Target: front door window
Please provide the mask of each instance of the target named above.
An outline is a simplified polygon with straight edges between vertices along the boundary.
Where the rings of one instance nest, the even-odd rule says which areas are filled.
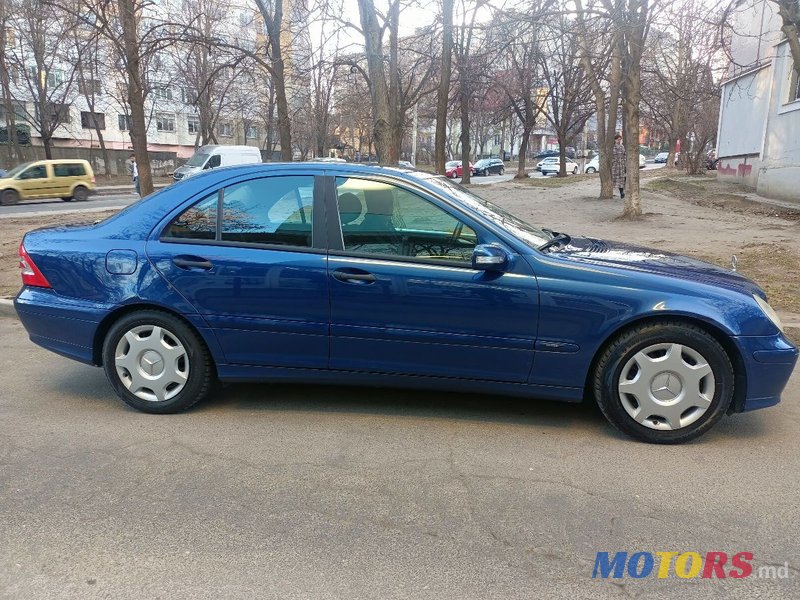
[[[478,241],[475,230],[433,203],[410,191],[386,183],[356,178],[336,178],[337,197],[342,229],[344,248],[349,253],[386,256],[470,264],[472,252]]]

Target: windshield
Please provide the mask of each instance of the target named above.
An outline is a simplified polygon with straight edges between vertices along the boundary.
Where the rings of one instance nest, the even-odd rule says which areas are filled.
[[[500,226],[525,243],[534,248],[538,247],[552,239],[553,236],[525,222],[496,205],[480,197],[458,184],[441,176],[434,176],[425,177],[426,181],[459,200],[494,223]]]
[[[28,162],[19,165],[15,167],[6,173],[5,177],[11,178],[14,177],[23,171],[32,164],[32,162]]]
[[[446,163],[446,167],[451,168],[449,167],[454,167],[459,165],[462,163],[459,161],[450,161]]]
[[[186,166],[199,167],[203,166],[208,159],[210,155],[202,153],[195,153],[192,157],[186,164]]]

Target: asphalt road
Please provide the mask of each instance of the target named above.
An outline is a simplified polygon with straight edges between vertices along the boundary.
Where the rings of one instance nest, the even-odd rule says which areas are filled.
[[[700,442],[677,447],[649,446],[622,438],[590,407],[481,396],[306,386],[235,385],[185,415],[153,416],[134,412],[115,400],[101,370],[60,358],[31,345],[16,319],[0,319],[2,391],[0,407],[0,597],[17,599],[90,598],[438,599],[663,598],[800,598],[800,568],[798,477],[800,470],[800,379],[796,371],[781,407],[727,418]],[[789,563],[790,579],[678,579],[672,570],[667,578],[592,580],[596,551],[751,551],[756,565]]]

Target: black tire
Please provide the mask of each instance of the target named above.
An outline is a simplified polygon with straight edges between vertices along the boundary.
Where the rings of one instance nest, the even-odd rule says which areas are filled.
[[[504,175],[504,168],[501,168],[498,173],[500,175]]]
[[[5,205],[13,205],[19,203],[20,196],[18,192],[14,190],[9,189],[3,191],[0,195],[0,204]]]
[[[596,171],[594,167],[590,167],[586,169],[586,173],[589,174],[594,174]]]
[[[73,190],[73,194],[72,198],[76,201],[82,202],[88,200],[88,189],[83,186],[78,186]]]
[[[578,173],[578,168],[577,166],[573,169],[572,173],[573,175],[577,175]]]
[[[73,201],[73,198],[71,197],[61,197],[62,201],[69,202]]]
[[[209,352],[203,341],[193,329],[180,319],[168,313],[155,310],[142,310],[123,316],[111,326],[105,337],[102,352],[104,369],[111,386],[122,400],[131,407],[144,412],[158,414],[181,413],[208,396],[216,379],[215,368]],[[117,345],[126,333],[140,326],[160,327],[168,331],[171,337],[184,346],[188,360],[186,382],[181,390],[174,397],[161,401],[143,399],[131,392],[123,382],[117,371],[115,356]]]
[[[714,337],[695,325],[677,321],[641,325],[625,331],[604,348],[596,365],[593,377],[593,390],[597,404],[610,423],[622,432],[644,442],[662,444],[678,444],[697,438],[712,428],[728,409],[733,398],[734,384],[734,374],[730,359],[724,349]],[[670,430],[653,429],[637,422],[624,408],[620,396],[618,385],[624,367],[639,351],[659,343],[678,343],[702,355],[711,368],[715,383],[714,395],[706,411],[694,422],[686,426]]]

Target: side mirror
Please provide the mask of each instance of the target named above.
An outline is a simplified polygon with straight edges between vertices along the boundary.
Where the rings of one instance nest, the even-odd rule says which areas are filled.
[[[497,245],[489,244],[482,244],[475,247],[472,254],[472,265],[473,269],[486,271],[499,272],[503,272],[507,270],[510,264],[510,257],[508,252],[503,248]]]

